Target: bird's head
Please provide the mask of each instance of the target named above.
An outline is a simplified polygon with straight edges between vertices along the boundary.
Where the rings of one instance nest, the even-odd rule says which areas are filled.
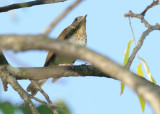
[[[86,24],[86,19],[87,15],[83,16],[76,17],[71,25],[72,26],[76,28],[80,28],[81,26]]]

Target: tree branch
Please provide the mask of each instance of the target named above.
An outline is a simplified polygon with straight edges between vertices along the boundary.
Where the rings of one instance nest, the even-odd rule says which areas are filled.
[[[6,69],[8,73],[16,77],[16,79],[22,79],[39,80],[51,78],[69,77],[72,76],[90,76],[105,77],[110,78],[109,75],[107,75],[102,72],[94,67],[90,65],[85,65],[69,66],[59,66],[47,67],[25,68],[15,68],[11,66],[7,65],[9,66],[6,66]]]
[[[141,15],[145,16],[145,14],[148,10],[154,6],[158,5],[159,4],[159,0],[153,0],[153,2],[148,6],[146,8],[141,14]]]
[[[129,11],[129,13],[124,15],[126,16],[124,17],[133,17],[138,18],[142,21],[141,22],[145,24],[145,25],[148,29],[144,31],[139,39],[139,40],[131,55],[128,60],[126,67],[127,68],[129,69],[137,53],[141,47],[143,43],[145,38],[149,35],[149,33],[155,30],[160,30],[160,25],[158,24],[157,24],[153,26],[148,23],[144,18],[144,16],[140,14],[135,14],[131,12],[133,11]]]
[[[14,88],[16,92],[17,91],[21,97],[27,104],[29,106],[32,113],[33,114],[38,114],[38,112],[34,105],[30,99],[29,95],[28,94],[18,83],[15,77],[11,76],[6,70],[6,67],[9,66],[7,61],[3,54],[1,52],[0,57],[0,77],[1,77],[4,89],[4,91],[7,91],[7,84],[10,84],[13,88],[13,90]]]
[[[40,91],[47,101],[49,105],[53,105],[50,99],[49,98],[49,97],[37,83],[33,80],[31,80],[32,85],[39,91]],[[55,110],[57,109],[53,107],[52,110],[53,114],[59,114],[57,110]],[[47,104],[47,106],[48,106],[48,105]]]
[[[49,107],[50,108],[63,109],[65,108],[62,106],[57,106],[53,104],[48,104],[48,103],[37,98],[31,95],[30,96],[30,97],[38,102],[39,102]]]
[[[153,27],[144,19],[144,16],[140,14],[136,14],[131,11],[128,11],[130,12],[124,15],[126,17],[130,17],[134,18],[132,17],[139,18],[140,19],[143,24],[144,22],[145,27],[149,28]]]
[[[125,68],[114,62],[108,58],[90,50],[86,48],[76,45],[70,43],[62,40],[63,41],[52,39],[47,38],[43,36],[42,35],[39,39],[38,36],[32,36],[26,37],[22,36],[16,37],[16,35],[12,35],[8,37],[7,35],[5,36],[0,36],[0,48],[11,49],[13,48],[14,49],[17,51],[21,50],[34,49],[41,49],[54,50],[56,53],[62,55],[60,54],[70,57],[75,57],[80,59],[85,60],[89,62],[97,68],[101,70],[103,72],[116,79],[121,81],[126,84],[133,90],[137,93],[145,100],[151,105],[155,112],[155,113],[159,113],[160,102],[160,87],[143,78],[132,73],[128,70]],[[160,29],[160,26],[156,25],[158,26],[154,26],[158,29]],[[16,42],[20,40],[19,45]],[[4,43],[4,44],[2,43],[3,41]],[[17,46],[14,45],[17,44]]]
[[[46,28],[45,29],[42,33],[44,35],[48,35],[53,29],[65,16],[74,8],[81,2],[83,1],[81,0],[77,0],[72,4],[58,16],[50,25]]]
[[[36,5],[49,4],[54,3],[67,1],[65,0],[35,0],[37,1],[33,1],[24,3],[18,3],[6,6],[0,7],[0,12],[5,12],[10,10],[22,8],[29,7]]]
[[[5,68],[1,66],[0,69],[0,77],[4,80],[8,82],[6,83],[8,83],[12,86],[14,90],[18,92],[22,99],[26,102],[32,113],[33,114],[38,114],[38,112],[34,105],[30,99],[29,95],[28,94],[18,83],[15,77],[8,75],[10,74],[3,69]]]

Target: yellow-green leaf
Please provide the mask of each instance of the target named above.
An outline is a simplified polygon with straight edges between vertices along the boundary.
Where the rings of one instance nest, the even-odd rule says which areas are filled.
[[[154,79],[151,74],[151,73],[147,64],[143,58],[140,58],[143,64],[146,71],[148,77],[150,81],[154,83],[155,85],[156,83]]]
[[[133,40],[130,40],[128,43],[127,47],[124,53],[124,59],[123,66],[125,66],[127,64],[129,56],[130,47]]]
[[[137,75],[144,77],[144,74],[142,70],[141,64],[139,64],[137,68]]]
[[[124,90],[125,85],[122,81],[121,83],[121,92],[120,94],[121,96]]]
[[[129,56],[129,52],[130,50],[131,44],[133,40],[130,40],[128,43],[127,47],[124,53],[124,59],[123,66],[125,66],[127,64]],[[124,90],[125,84],[121,82],[121,92],[120,94],[121,96]]]
[[[142,97],[138,95],[138,96],[140,103],[142,111],[143,113],[145,109],[145,102],[142,98]]]
[[[142,98],[142,97],[138,95],[138,96],[140,103],[142,111],[143,112],[144,112],[145,106],[145,102]],[[141,64],[139,64],[137,68],[137,75],[144,77],[144,74],[142,70]]]

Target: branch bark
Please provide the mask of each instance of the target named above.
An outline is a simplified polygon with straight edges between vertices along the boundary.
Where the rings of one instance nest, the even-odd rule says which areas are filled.
[[[35,0],[37,1],[33,1],[24,3],[18,3],[6,6],[0,7],[0,12],[6,12],[10,10],[22,8],[29,7],[37,5],[48,4],[60,2],[63,2],[67,0]]]
[[[110,76],[105,74],[99,70],[94,67],[90,65],[85,65],[69,66],[59,66],[47,67],[25,68],[15,68],[9,65],[7,66],[6,67],[6,71],[10,74],[16,77],[16,79],[22,79],[39,80],[51,78],[69,77],[72,76],[76,77],[79,76],[92,76],[103,77],[110,78]]]
[[[27,37],[20,36],[16,37],[16,35],[12,35],[8,37],[7,35],[5,36],[0,36],[0,41],[0,48],[11,49],[13,49],[17,51],[23,50],[34,49],[40,49],[53,50],[58,54],[67,56],[71,57],[75,57],[80,59],[85,60],[89,62],[97,68],[101,70],[103,72],[110,75],[112,77],[116,79],[121,81],[126,84],[133,90],[137,93],[145,100],[151,105],[155,112],[156,113],[158,114],[160,110],[159,108],[160,106],[160,87],[141,77],[136,75],[136,74],[130,72],[130,71],[125,68],[114,62],[108,58],[90,50],[86,48],[72,44],[68,42],[56,40],[54,39],[50,39],[43,36],[25,36]],[[17,44],[18,41],[20,45]],[[1,42],[5,42],[3,43],[1,43]]]

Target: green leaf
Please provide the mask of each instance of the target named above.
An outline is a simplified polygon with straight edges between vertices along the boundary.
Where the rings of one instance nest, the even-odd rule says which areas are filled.
[[[144,112],[145,106],[145,102],[142,97],[138,95],[138,96],[140,103],[142,111],[143,112]],[[142,70],[141,64],[139,64],[137,68],[137,75],[144,77],[144,74]]]
[[[156,83],[156,82],[152,76],[148,66],[144,59],[142,58],[140,58],[146,71],[148,77],[150,81],[154,83],[155,85]]]
[[[7,102],[3,102],[0,104],[0,108],[4,114],[14,114],[15,109],[14,108],[12,104],[10,102],[6,101]]]
[[[124,53],[124,59],[123,66],[126,66],[127,63],[129,58],[129,53],[131,45],[131,44],[133,40],[130,40],[128,43],[127,47]],[[121,83],[121,92],[120,94],[121,96],[124,90],[125,85],[122,81]]]
[[[61,106],[65,108],[61,109],[57,109],[58,113],[61,114],[71,114],[71,112],[66,104],[62,101],[58,101],[54,104],[57,106]],[[50,109],[52,108],[48,108],[48,107],[44,105],[41,105],[37,107],[38,112],[41,114],[53,114],[52,110]]]
[[[31,114],[31,112],[27,104],[25,103],[21,104],[20,106],[20,104],[16,104],[17,109],[21,110],[23,113],[24,114]]]
[[[37,107],[38,112],[41,114],[53,114],[52,110],[46,106],[45,105],[41,105]]]

